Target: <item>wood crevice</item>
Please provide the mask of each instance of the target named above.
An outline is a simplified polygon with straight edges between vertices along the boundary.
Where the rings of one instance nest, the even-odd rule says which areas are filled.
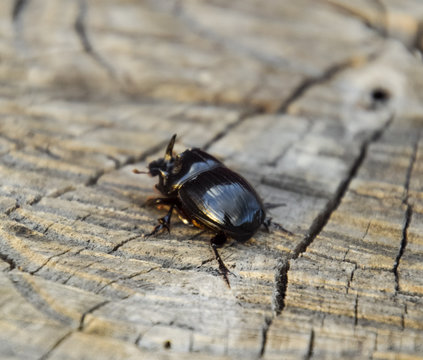
[[[355,298],[354,307],[354,326],[357,326],[358,324],[358,293],[357,293]]]
[[[70,248],[58,254],[56,254],[50,257],[42,264],[36,269],[28,273],[31,275],[34,275],[42,269],[54,258],[59,257],[71,251],[72,249]]]
[[[97,304],[88,310],[84,312],[81,316],[79,325],[77,329],[77,331],[83,331],[84,327],[85,324],[84,324],[86,316],[93,313],[93,312],[110,303],[110,300],[106,300]]]
[[[267,341],[267,334],[270,326],[272,322],[272,318],[268,316],[266,316],[264,320],[264,324],[261,331],[261,343],[260,347],[259,358],[262,358],[264,355],[265,350]]]
[[[76,332],[80,332],[83,331],[84,325],[84,323],[86,316],[92,313],[102,307],[106,305],[111,301],[107,300],[97,304],[82,314],[80,319],[79,326],[75,329],[73,329],[57,340],[51,348],[44,354],[38,359],[41,360],[47,360],[56,349],[66,340],[72,335]]]
[[[29,2],[29,0],[15,0],[14,3],[11,16],[12,16],[12,21],[15,23],[17,23],[24,10]]]
[[[408,239],[408,228],[410,224],[413,212],[412,206],[408,204],[405,212],[404,221],[402,232],[402,238],[400,244],[399,250],[395,259],[392,271],[395,277],[395,290],[397,294],[400,290],[399,276],[398,269],[401,259],[405,251],[407,245]]]
[[[74,29],[81,44],[85,53],[93,59],[108,75],[111,79],[116,80],[117,78],[116,72],[112,65],[93,47],[92,42],[89,37],[87,33],[86,24],[86,19],[88,12],[88,4],[86,0],[79,0],[79,11],[76,18],[74,25]]]
[[[314,346],[315,332],[313,328],[312,328],[310,332],[310,336],[309,339],[307,352],[304,359],[307,360],[311,359],[313,355]]]
[[[215,143],[221,139],[225,136],[231,131],[243,123],[247,119],[264,113],[264,109],[263,109],[259,107],[254,107],[256,108],[252,108],[248,109],[239,115],[238,119],[228,124],[223,130],[219,132],[209,141],[205,144],[204,144],[202,148],[206,151]]]
[[[119,249],[121,247],[129,242],[138,238],[140,238],[143,236],[140,234],[138,234],[136,235],[124,240],[113,247],[108,253],[108,254],[112,254],[117,252]]]
[[[355,10],[351,7],[346,6],[341,3],[331,0],[323,0],[328,4],[339,12],[343,13],[347,15],[351,18],[357,19],[363,23],[366,27],[374,31],[383,38],[388,38],[387,23],[387,15],[388,15],[386,7],[381,0],[374,0],[370,1],[379,9],[378,23],[372,22],[369,18],[365,16],[359,11]]]
[[[251,59],[260,63],[264,63],[268,68],[276,70],[282,68],[287,68],[293,66],[289,61],[278,56],[272,56],[248,46],[242,44],[238,41],[232,41],[230,37],[225,38],[208,28],[199,23],[196,19],[187,12],[181,2],[182,1],[177,1],[176,5],[172,9],[173,15],[178,18],[181,22],[183,24],[195,34],[203,40],[207,40],[212,45],[233,54]]]
[[[400,263],[402,257],[405,251],[408,241],[408,230],[413,214],[413,207],[409,201],[409,188],[412,175],[414,167],[416,162],[419,142],[420,138],[420,132],[418,132],[414,141],[412,153],[411,153],[409,165],[406,172],[406,176],[404,184],[404,188],[403,203],[406,207],[403,224],[402,231],[402,235],[398,252],[393,265],[392,270],[394,274],[395,278],[395,290],[397,294],[400,290],[399,275],[398,270]]]
[[[143,270],[130,275],[116,278],[103,286],[99,289],[94,292],[97,294],[101,293],[104,289],[120,281],[128,280],[140,275],[147,274],[150,272],[161,268],[161,266],[155,266],[157,267],[153,267],[147,270]]]
[[[321,232],[329,220],[332,214],[338,207],[349,188],[350,183],[356,176],[363,162],[367,155],[368,149],[371,143],[377,142],[393,121],[393,116],[390,116],[383,126],[377,130],[368,138],[362,142],[358,155],[351,165],[346,177],[340,183],[332,199],[329,200],[324,208],[313,221],[307,234],[303,241],[299,243],[293,252],[292,259],[296,259],[299,255],[307,250],[307,248]]]
[[[9,268],[4,271],[11,271],[17,267],[15,260],[7,254],[3,253],[0,252],[0,259],[5,262],[9,265]]]
[[[354,276],[356,269],[357,271],[358,266],[356,263],[354,267],[352,270],[349,278],[347,282],[346,294],[348,294],[352,283],[353,281]]]
[[[308,247],[320,233],[326,225],[332,214],[338,207],[347,191],[351,182],[356,176],[367,154],[369,146],[373,143],[378,141],[393,121],[394,117],[392,114],[380,128],[376,130],[367,138],[361,144],[359,153],[351,165],[346,177],[339,185],[334,197],[328,201],[325,207],[314,220],[311,225],[307,235],[297,246],[293,251],[287,260],[281,261],[281,265],[276,269],[274,299],[274,310],[275,316],[280,316],[285,308],[285,300],[289,278],[290,262],[296,260],[300,255],[306,251]],[[355,314],[355,324],[357,321],[357,314]],[[358,297],[356,300],[356,307],[358,302]],[[271,320],[269,327],[273,324]],[[265,353],[265,346],[262,352]]]
[[[37,360],[48,360],[51,355],[55,349],[59,347],[60,343],[61,344],[67,339],[74,333],[74,331],[70,331],[68,332],[56,341],[50,349]]]
[[[406,176],[404,184],[404,188],[403,203],[404,204],[408,205],[409,193],[409,188],[412,175],[413,171],[416,161],[417,157],[418,147],[420,139],[420,132],[418,132],[415,138],[415,140],[413,144],[412,155],[411,153],[409,165],[407,169]]]
[[[73,319],[67,315],[54,309],[48,301],[41,294],[37,292],[37,288],[36,284],[32,278],[34,276],[27,272],[20,271],[18,272],[14,271],[7,274],[7,275],[14,287],[21,295],[24,298],[37,309],[44,314],[49,318],[53,319],[60,323],[64,326],[72,326]],[[23,276],[22,274],[27,274]]]
[[[88,186],[95,186],[103,175],[119,170],[125,166],[137,163],[145,160],[148,156],[152,155],[162,149],[168,142],[168,140],[165,140],[150,148],[145,151],[141,154],[137,156],[129,156],[116,167],[109,169],[101,169],[96,172],[96,174],[89,178],[85,185]]]
[[[423,19],[419,21],[418,22],[417,27],[415,35],[412,46],[412,49],[419,52],[421,56],[423,53]]]
[[[303,80],[291,93],[279,106],[276,111],[277,113],[284,114],[288,112],[289,108],[293,103],[299,99],[311,88],[317,85],[319,85],[331,80],[337,75],[343,71],[350,68],[354,63],[355,58],[347,59],[336,64],[332,64],[320,74],[317,76],[308,77]]]

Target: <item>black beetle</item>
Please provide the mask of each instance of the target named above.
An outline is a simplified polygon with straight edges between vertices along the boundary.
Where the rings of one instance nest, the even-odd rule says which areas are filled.
[[[190,223],[198,227],[210,230],[216,234],[210,242],[221,271],[228,285],[229,283],[227,275],[229,271],[226,267],[218,254],[217,247],[222,246],[228,237],[241,241],[245,241],[251,238],[262,224],[267,228],[270,222],[266,217],[264,206],[261,200],[251,185],[241,176],[228,168],[221,162],[209,154],[197,148],[189,149],[173,157],[173,149],[176,137],[176,133],[171,139],[167,147],[164,157],[151,162],[148,166],[148,173],[152,176],[159,176],[159,181],[156,187],[165,197],[151,199],[148,203],[152,205],[169,205],[170,209],[164,217],[158,219],[159,224],[147,236],[153,235],[163,229],[170,231],[170,222],[173,209],[177,211],[184,223]],[[133,173],[145,173],[135,169]]]

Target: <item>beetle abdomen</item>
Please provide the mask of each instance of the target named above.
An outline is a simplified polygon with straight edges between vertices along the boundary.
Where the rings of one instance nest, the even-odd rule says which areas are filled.
[[[222,231],[232,238],[239,240],[246,240],[253,236],[264,220],[265,214],[262,203],[254,190],[245,179],[236,173],[225,167],[218,167],[202,173],[186,182],[179,190],[178,196],[181,200],[183,212],[191,219],[215,231]]]

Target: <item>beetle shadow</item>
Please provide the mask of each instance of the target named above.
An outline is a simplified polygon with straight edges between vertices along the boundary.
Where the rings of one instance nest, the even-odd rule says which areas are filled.
[[[263,204],[263,205],[265,209],[265,210],[269,210],[280,207],[284,207],[288,205],[285,203],[271,203],[267,202]]]

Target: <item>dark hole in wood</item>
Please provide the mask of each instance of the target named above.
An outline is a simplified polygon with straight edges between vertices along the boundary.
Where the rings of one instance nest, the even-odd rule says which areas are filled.
[[[374,104],[383,104],[387,102],[390,98],[390,93],[386,89],[379,87],[375,88],[374,88],[371,93],[371,98]]]
[[[166,340],[163,345],[164,348],[166,349],[170,349],[171,347],[171,341],[167,340]]]

